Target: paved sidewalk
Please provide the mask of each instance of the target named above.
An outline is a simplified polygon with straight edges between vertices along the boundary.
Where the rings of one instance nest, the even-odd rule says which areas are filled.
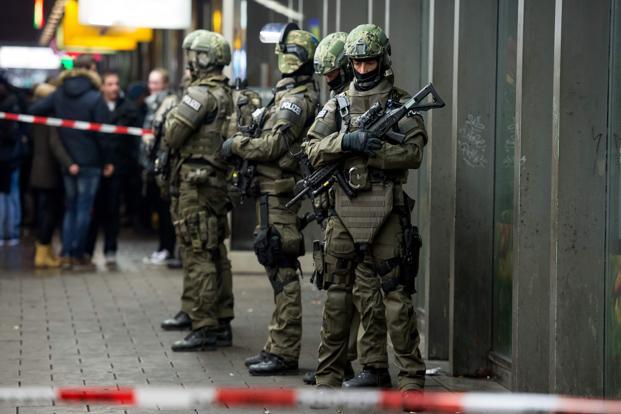
[[[265,338],[265,329],[273,308],[271,288],[263,276],[235,276],[236,318],[233,322],[234,346],[210,352],[190,353],[172,353],[169,345],[186,333],[161,331],[159,321],[178,312],[181,286],[181,272],[142,264],[142,257],[148,254],[155,243],[142,240],[122,241],[118,267],[108,269],[97,256],[98,268],[96,272],[35,271],[31,266],[32,245],[0,248],[0,386],[70,386],[121,385],[188,387],[193,386],[303,386],[301,378],[305,371],[313,368],[315,363],[323,295],[309,286],[307,278],[303,281],[304,335],[299,375],[279,377],[251,377],[243,365],[244,358],[259,351]],[[0,413],[32,414],[71,413],[121,413],[134,414],[155,412],[129,408],[77,405],[72,406],[28,405],[17,407],[0,402]],[[504,390],[493,381],[456,379],[440,375],[428,378],[428,388],[434,390]],[[236,412],[255,413],[279,413],[285,410],[260,409],[232,410],[221,406],[189,411],[193,413]],[[306,410],[313,413],[330,412],[335,410]],[[188,411],[169,411],[166,413],[184,413]],[[432,362],[429,367],[438,366]]]

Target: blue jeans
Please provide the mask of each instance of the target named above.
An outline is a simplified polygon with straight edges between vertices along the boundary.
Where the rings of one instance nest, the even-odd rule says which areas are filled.
[[[96,167],[80,167],[79,175],[73,176],[64,171],[63,176],[65,191],[66,206],[63,224],[62,245],[63,243],[62,255],[78,259],[82,258],[85,252],[85,246],[91,219],[91,211],[100,180],[101,174],[101,169]]]
[[[10,174],[10,189],[8,193],[4,193],[0,192],[0,240],[19,239],[20,236],[21,211],[19,181],[20,169],[16,167]]]

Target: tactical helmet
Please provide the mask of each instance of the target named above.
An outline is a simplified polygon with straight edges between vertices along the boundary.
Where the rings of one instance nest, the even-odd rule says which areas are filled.
[[[339,72],[337,77],[328,81],[329,88],[336,93],[340,93],[351,80],[353,76],[349,60],[345,54],[345,42],[348,34],[344,32],[337,32],[328,35],[320,42],[315,53],[314,62],[314,68],[316,73],[320,75],[325,75],[333,71],[338,70]]]
[[[208,31],[203,29],[199,29],[191,32],[186,35],[183,40],[182,45],[186,59],[186,65],[187,63],[186,69],[189,69],[191,72],[195,70],[194,63],[195,57],[195,53],[190,50],[193,42],[197,37],[207,32]]]
[[[378,84],[383,77],[392,75],[390,68],[391,64],[390,57],[391,49],[389,40],[385,33],[379,26],[372,24],[364,24],[358,26],[351,31],[347,37],[345,44],[345,54],[351,60],[364,60],[377,59],[379,64],[377,71],[365,74],[360,74],[353,70],[356,80],[356,85],[359,89],[366,90],[371,88]]]
[[[344,49],[347,33],[343,32],[336,32],[328,35],[323,39],[321,41],[317,47],[314,58],[314,67],[316,74],[323,75],[338,68],[345,68],[349,63]]]
[[[197,69],[202,70],[209,70],[228,65],[231,60],[231,51],[230,46],[223,36],[217,33],[207,31],[198,35],[191,43],[190,50],[196,53],[194,59]]]
[[[307,63],[312,62],[318,42],[317,38],[309,32],[297,29],[285,33],[284,41],[277,44],[275,52],[278,57],[278,67],[280,72],[284,74],[291,74],[295,72]]]
[[[207,32],[208,31],[203,29],[199,29],[191,32],[186,35],[183,40],[182,45],[182,49],[186,50],[186,51],[190,49],[192,43],[196,37]]]

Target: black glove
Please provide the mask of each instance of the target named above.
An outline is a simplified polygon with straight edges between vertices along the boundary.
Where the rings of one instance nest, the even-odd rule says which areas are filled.
[[[375,133],[370,131],[359,130],[357,131],[344,134],[342,141],[342,151],[358,152],[370,155],[374,155],[376,151],[382,147],[382,142]]]
[[[223,143],[221,149],[221,154],[224,159],[229,159],[233,157],[232,147],[233,145],[233,138],[227,138]]]

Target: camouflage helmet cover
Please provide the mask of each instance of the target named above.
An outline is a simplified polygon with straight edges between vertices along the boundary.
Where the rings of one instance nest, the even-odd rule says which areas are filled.
[[[348,64],[348,60],[345,54],[345,42],[347,38],[347,33],[343,32],[336,32],[328,35],[323,39],[321,41],[317,47],[314,58],[314,67],[316,74],[323,75],[337,69],[341,68],[345,69]]]
[[[197,54],[196,58],[197,62],[201,68],[209,68],[213,66],[225,66],[229,64],[231,60],[231,51],[229,43],[225,40],[223,36],[218,33],[207,31],[200,33],[191,43],[190,50],[195,51]]]
[[[284,74],[290,74],[295,72],[304,64],[308,62],[312,62],[318,42],[317,38],[309,32],[302,30],[292,30],[287,33],[283,43],[277,43],[275,52],[278,57],[278,67],[280,72]]]
[[[199,29],[191,32],[186,35],[183,40],[182,45],[182,49],[187,50],[191,48],[192,43],[198,36],[207,32],[208,31],[203,29]]]
[[[360,59],[360,60],[376,58],[384,58],[384,64],[389,66],[389,56],[391,52],[389,40],[384,32],[379,26],[372,24],[364,24],[358,26],[351,31],[347,37],[345,44],[345,54],[350,59]]]

